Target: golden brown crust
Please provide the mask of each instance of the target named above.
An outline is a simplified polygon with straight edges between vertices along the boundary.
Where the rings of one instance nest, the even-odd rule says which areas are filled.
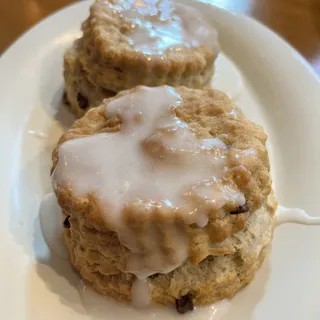
[[[271,183],[269,173],[269,162],[265,144],[267,136],[260,127],[245,119],[242,113],[225,94],[211,89],[200,90],[181,87],[175,89],[183,97],[183,103],[176,111],[177,116],[189,123],[191,128],[199,138],[218,137],[227,144],[230,170],[230,179],[234,180],[238,187],[244,194],[250,210],[246,213],[236,214],[224,213],[237,208],[227,208],[223,210],[211,212],[209,216],[209,222],[205,228],[199,228],[193,225],[187,227],[189,239],[189,251],[190,261],[195,264],[200,262],[207,256],[221,252],[221,254],[230,253],[230,249],[220,248],[214,245],[223,241],[231,235],[244,228],[247,220],[252,213],[266,203],[267,197],[271,190]],[[121,125],[119,117],[105,118],[105,107],[113,98],[109,98],[99,107],[89,110],[83,118],[76,121],[70,130],[63,135],[53,153],[53,171],[57,163],[59,147],[65,141],[104,132],[108,132],[120,130]],[[59,185],[56,191],[59,204],[65,212],[72,212],[73,216],[86,214],[86,221],[99,230],[110,230],[111,226],[102,217],[102,205],[94,194],[90,194],[84,197],[76,197],[67,185]],[[245,156],[235,157],[234,155],[250,149],[255,150],[253,154],[249,153]],[[180,216],[175,217],[177,223],[183,222]],[[148,219],[155,219],[155,213],[150,215]],[[121,92],[118,97],[128,92]],[[238,116],[234,117],[235,110]]]
[[[152,300],[157,303],[166,304],[174,303],[176,299],[187,294],[191,294],[196,305],[212,303],[218,300],[231,297],[240,289],[251,281],[264,259],[273,236],[274,224],[274,207],[271,203],[271,206],[265,205],[250,217],[244,229],[227,239],[233,250],[231,254],[213,255],[209,256],[197,265],[187,262],[168,274],[158,274],[148,278],[151,289]],[[70,228],[65,230],[64,234],[71,261],[83,278],[99,292],[112,297],[120,301],[131,301],[131,287],[135,277],[131,274],[119,271],[125,264],[125,248],[121,246],[115,233],[98,230],[92,226],[85,216],[73,216],[69,219]]]
[[[139,85],[156,86],[167,84],[173,86],[185,85],[189,87],[200,88],[207,84],[213,73],[213,62],[217,55],[211,48],[205,46],[186,48],[180,51],[172,50],[167,50],[163,55],[153,55],[149,56],[141,52],[134,50],[128,41],[127,36],[131,29],[128,21],[124,19],[121,15],[107,5],[108,2],[116,4],[121,1],[115,0],[102,1],[98,0],[92,5],[88,19],[82,24],[83,36],[80,57],[81,62],[88,75],[90,80],[103,88],[117,92],[126,89]]]
[[[71,48],[66,51],[64,58],[64,75],[67,96],[72,110],[78,117],[83,116],[88,109],[97,105],[105,98],[112,97],[114,93],[140,85],[153,86],[167,85],[176,86],[185,86],[193,88],[202,88],[209,83],[213,74],[213,63],[217,55],[213,49],[206,46],[193,47],[180,50],[168,50],[160,55],[146,55],[137,51],[129,44],[127,36],[131,29],[128,25],[129,22],[113,10],[108,7],[108,3],[118,4],[121,0],[98,0],[92,5],[88,19],[82,25],[83,34],[82,38],[76,40]]]
[[[111,91],[101,88],[89,80],[87,75],[83,68],[79,59],[79,55],[78,51],[81,40],[76,40],[72,47],[68,49],[65,53],[64,58],[64,72],[65,88],[69,104],[72,110],[75,114],[79,118],[83,116],[90,107],[94,107],[100,104],[104,98],[112,97],[116,94]]]

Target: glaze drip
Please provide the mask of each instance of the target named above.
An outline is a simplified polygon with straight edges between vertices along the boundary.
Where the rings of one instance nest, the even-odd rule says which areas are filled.
[[[287,208],[280,205],[278,205],[277,210],[276,220],[276,224],[279,225],[286,223],[294,223],[306,225],[320,225],[320,217],[313,217],[308,215],[304,210],[296,208]]]

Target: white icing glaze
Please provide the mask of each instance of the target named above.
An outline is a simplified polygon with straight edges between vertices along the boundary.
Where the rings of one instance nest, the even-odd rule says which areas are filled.
[[[207,225],[208,221],[209,221],[208,216],[204,215],[198,215],[197,220],[196,218],[196,223],[199,228],[203,228]]]
[[[165,50],[170,49],[180,50],[186,47],[197,47],[203,45],[210,47],[214,52],[218,52],[217,37],[217,32],[205,20],[202,14],[195,9],[181,4],[174,3],[169,0],[122,0],[120,5],[110,5],[114,10],[119,11],[124,18],[130,21],[132,27],[132,31],[128,38],[129,42],[135,50],[142,52],[149,55],[154,54],[162,54]]]
[[[201,226],[206,226],[208,211],[221,209],[229,201],[238,206],[245,203],[244,195],[233,184],[224,182],[223,178],[226,171],[226,157],[224,153],[227,148],[219,139],[198,140],[187,124],[175,116],[174,108],[181,103],[181,97],[170,87],[153,88],[141,87],[135,91],[110,102],[106,107],[106,117],[119,116],[122,120],[121,132],[99,134],[84,138],[70,140],[61,145],[59,153],[59,160],[53,176],[53,185],[67,183],[75,195],[82,196],[94,191],[104,204],[105,218],[111,229],[116,231],[122,244],[130,250],[126,271],[134,273],[138,278],[143,279],[154,273],[168,273],[182,264],[188,258],[188,243],[185,227],[176,222],[177,216],[187,224],[196,223]],[[147,220],[141,228],[136,228],[131,220],[124,220],[123,211],[135,221],[145,221],[151,215],[156,213],[160,217],[164,217],[165,225]],[[124,209],[130,208],[129,212]]]
[[[177,312],[174,307],[155,305],[149,308],[137,309],[127,304],[117,302],[114,300],[105,296],[100,295],[90,288],[86,286],[81,282],[79,289],[80,296],[83,304],[91,319],[106,319],[106,315],[117,315],[119,319],[142,320],[147,320],[151,319],[158,320],[175,320],[179,318],[190,320],[219,320],[224,319],[228,312],[230,307],[230,301],[226,300],[220,301],[214,304],[202,307],[197,307],[191,312],[187,313],[182,316],[177,314]]]
[[[238,159],[250,157],[253,158],[257,158],[258,156],[257,150],[255,149],[250,148],[250,149],[243,150],[238,152],[236,152],[238,153],[234,156]]]
[[[28,130],[28,133],[32,135],[37,137],[38,138],[47,138],[48,136],[42,132],[33,130]]]
[[[276,213],[276,224],[279,225],[285,223],[295,223],[307,225],[320,225],[320,217],[313,217],[308,215],[304,210],[296,208],[287,208],[280,205],[278,205]]]
[[[39,210],[39,216],[41,229],[45,240],[49,248],[57,255],[64,260],[68,260],[68,254],[64,244],[63,235],[63,222],[65,218],[61,213],[61,209],[58,204],[55,195],[52,193],[48,194],[42,199]]]
[[[136,308],[140,309],[148,307],[151,303],[151,299],[150,290],[149,286],[148,279],[138,279],[138,278],[134,281],[131,292],[132,298],[132,305]]]
[[[186,236],[185,230],[172,223],[167,223],[165,226],[166,230],[165,237],[162,236],[162,233],[157,230],[156,222],[154,223],[150,223],[143,233],[137,237],[130,228],[126,227],[117,232],[121,243],[131,250],[128,256],[127,266],[125,271],[130,272],[136,275],[138,279],[143,279],[155,273],[168,273],[175,269],[185,262],[188,256],[188,240]],[[169,254],[166,250],[172,248],[173,252]],[[166,241],[165,251],[163,248],[163,241]]]

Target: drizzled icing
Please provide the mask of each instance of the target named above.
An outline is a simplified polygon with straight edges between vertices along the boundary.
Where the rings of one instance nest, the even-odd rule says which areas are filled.
[[[197,47],[203,45],[210,47],[215,53],[217,50],[217,33],[205,20],[201,13],[195,9],[181,4],[176,4],[169,0],[122,0],[119,4],[115,5],[107,3],[112,9],[121,14],[126,20],[130,22],[131,31],[128,36],[128,40],[135,50],[142,52],[149,55],[154,54],[162,54],[165,50],[170,49],[180,50],[186,47]]]
[[[227,182],[223,179],[227,169],[226,145],[220,139],[197,139],[187,123],[176,117],[174,109],[181,104],[182,100],[178,93],[171,87],[163,87],[153,88],[141,87],[110,102],[105,108],[106,118],[120,117],[122,122],[121,131],[113,133],[104,133],[67,141],[61,145],[59,152],[59,160],[52,178],[54,186],[68,183],[74,195],[81,196],[94,192],[104,205],[104,216],[109,225],[117,233],[121,243],[129,249],[125,271],[134,273],[141,280],[154,273],[167,273],[180,266],[188,257],[188,241],[185,225],[196,223],[202,227],[206,225],[209,211],[221,209],[228,202],[238,206],[245,204],[245,197],[232,182]]]
[[[145,308],[149,306],[151,302],[150,288],[149,286],[148,279],[136,279],[133,284],[132,289],[132,305],[137,308],[140,309]]]
[[[308,215],[304,210],[296,208],[287,208],[280,205],[278,205],[277,209],[276,220],[276,224],[278,225],[286,223],[294,223],[306,225],[320,225],[320,217],[313,217]]]

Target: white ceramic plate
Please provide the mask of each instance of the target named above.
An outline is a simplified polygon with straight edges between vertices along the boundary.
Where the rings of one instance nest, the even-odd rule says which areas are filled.
[[[72,124],[73,119],[65,109],[59,107],[63,90],[62,67],[62,53],[80,33],[80,23],[87,17],[89,2],[80,2],[53,15],[36,26],[19,39],[0,59],[0,103],[2,114],[0,118],[0,137],[1,149],[0,172],[1,209],[0,222],[0,255],[1,259],[0,276],[0,318],[8,320],[90,319],[95,317],[82,304],[77,287],[80,281],[69,267],[48,250],[39,228],[38,211],[41,198],[51,190],[49,174],[51,151],[61,133]],[[242,86],[237,102],[249,118],[263,125],[268,133],[274,180],[277,197],[284,206],[304,208],[311,215],[319,215],[320,169],[320,145],[318,141],[320,134],[320,88],[319,81],[304,60],[286,43],[266,28],[251,19],[222,10],[203,3],[194,3],[211,20],[218,30],[223,51],[230,61],[223,56],[217,64],[222,74],[226,71],[226,77],[217,79],[217,85],[228,90],[239,90],[238,76]],[[319,292],[320,286],[320,228],[288,224],[280,226],[276,231],[271,254],[252,283],[233,298],[224,319],[247,319],[268,320],[273,319],[316,320],[320,318]],[[107,309],[103,319],[125,319],[132,316],[135,311],[123,312],[116,306]],[[184,316],[185,319],[218,319],[218,315],[207,312]],[[138,314],[137,318],[159,319],[154,313],[146,317]],[[163,319],[175,319],[175,315],[159,317]],[[241,71],[240,76],[234,66]]]

